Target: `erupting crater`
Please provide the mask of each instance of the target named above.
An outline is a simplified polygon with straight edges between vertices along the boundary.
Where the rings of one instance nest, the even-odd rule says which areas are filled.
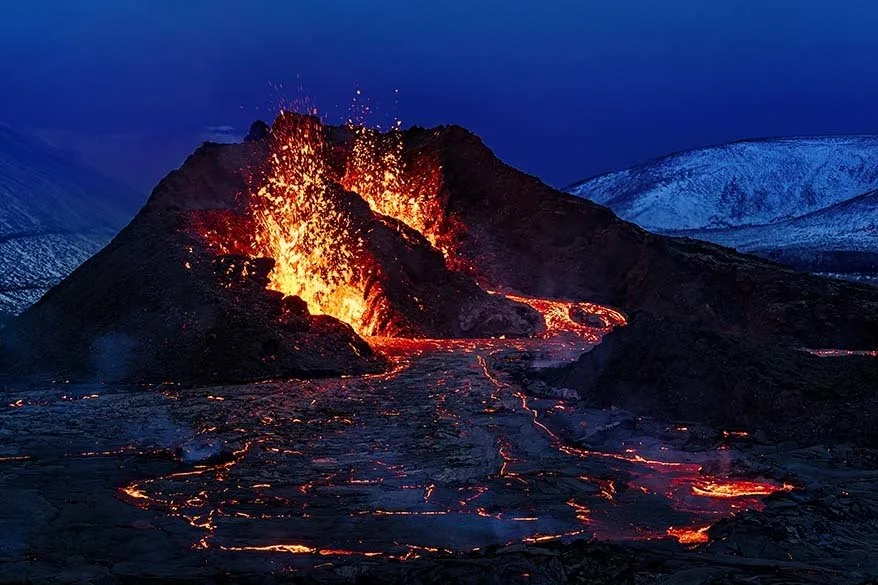
[[[561,332],[594,340],[626,319],[618,312],[584,302],[565,302],[486,292],[485,288],[497,283],[488,283],[474,264],[465,261],[455,244],[472,236],[444,209],[447,198],[439,157],[421,150],[404,148],[405,134],[397,129],[384,133],[356,126],[336,128],[323,125],[316,117],[283,112],[254,146],[255,170],[232,210],[198,210],[193,213],[195,228],[214,255],[273,259],[268,288],[303,300],[312,314],[327,314],[350,325],[363,337],[437,338],[542,337]]]

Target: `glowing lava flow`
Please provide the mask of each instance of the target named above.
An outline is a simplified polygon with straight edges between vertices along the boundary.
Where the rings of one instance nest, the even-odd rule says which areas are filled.
[[[545,337],[551,337],[566,334],[571,334],[594,343],[599,342],[602,335],[616,327],[625,325],[628,321],[623,314],[610,308],[586,302],[529,297],[515,294],[499,293],[491,290],[492,294],[501,294],[510,300],[528,305],[543,315],[546,325]]]
[[[793,485],[787,484],[780,486],[772,484],[740,480],[727,482],[711,481],[698,482],[691,485],[691,489],[694,494],[700,496],[719,498],[738,498],[743,497],[766,496],[779,491],[789,491],[793,489]]]
[[[277,545],[257,546],[248,546],[230,547],[222,546],[216,547],[222,550],[244,552],[270,552],[291,554],[298,555],[342,556],[352,556],[375,557],[380,556],[384,553],[376,552],[366,552],[335,549],[315,548],[298,544],[275,544]]]
[[[668,535],[676,539],[682,544],[700,544],[709,542],[709,537],[708,532],[710,525],[694,528],[678,528],[672,527],[667,530]]]

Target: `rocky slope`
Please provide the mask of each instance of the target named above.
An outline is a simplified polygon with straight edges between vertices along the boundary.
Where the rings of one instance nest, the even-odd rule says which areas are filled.
[[[571,365],[543,374],[544,379],[555,386],[575,389],[589,402],[602,407],[616,406],[638,414],[669,420],[695,421],[719,428],[759,431],[772,442],[798,440],[808,444],[821,443],[857,442],[874,446],[878,441],[875,431],[878,406],[873,389],[878,381],[878,359],[866,356],[823,358],[802,351],[752,342],[747,339],[640,313],[633,316],[629,325],[610,334],[603,343]]]
[[[131,189],[70,158],[36,139],[16,132],[0,124],[0,311],[17,314],[107,243],[135,213],[140,197]]]

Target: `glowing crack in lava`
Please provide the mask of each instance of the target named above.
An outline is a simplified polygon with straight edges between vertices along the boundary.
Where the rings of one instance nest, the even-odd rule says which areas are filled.
[[[541,358],[568,340],[490,340],[391,340],[399,356],[399,367],[387,374],[204,389],[201,398],[187,390],[191,414],[206,434],[220,433],[229,443],[229,460],[173,468],[164,476],[141,479],[121,488],[120,497],[135,506],[175,517],[202,532],[197,547],[254,554],[275,553],[322,563],[327,556],[374,556],[408,559],[434,552],[456,552],[514,542],[537,543],[584,538],[607,540],[675,539],[688,546],[708,541],[707,527],[743,509],[760,509],[763,496],[792,488],[769,479],[740,479],[708,471],[733,454],[726,450],[682,451],[658,437],[665,425],[624,430],[600,447],[587,448],[570,439],[568,429],[595,427],[605,415],[565,399],[531,397],[499,364],[516,362],[525,353]]]

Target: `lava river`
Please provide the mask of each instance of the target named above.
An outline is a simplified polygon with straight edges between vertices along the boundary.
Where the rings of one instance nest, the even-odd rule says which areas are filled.
[[[532,340],[437,341],[373,340],[397,365],[389,374],[313,381],[285,381],[180,392],[175,416],[201,428],[191,450],[202,462],[160,477],[145,477],[120,488],[120,497],[133,505],[176,517],[201,531],[202,537],[193,546],[229,551],[296,554],[316,558],[337,555],[379,555],[406,558],[437,551],[467,551],[495,544],[581,538],[616,539],[674,538],[684,543],[704,542],[708,525],[741,509],[759,507],[761,497],[788,487],[768,480],[737,480],[722,473],[735,454],[728,449],[685,453],[674,448],[689,430],[630,418],[622,413],[584,409],[576,400],[532,395],[508,371],[523,362],[543,364],[570,360],[589,348],[585,342]],[[588,435],[610,437],[595,448],[594,442],[576,440]]]

